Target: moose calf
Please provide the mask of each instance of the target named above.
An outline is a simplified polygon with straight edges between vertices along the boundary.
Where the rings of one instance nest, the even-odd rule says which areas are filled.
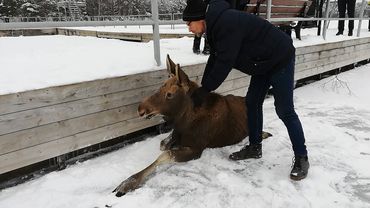
[[[191,98],[191,94],[198,86],[195,82],[191,81],[178,64],[174,64],[167,54],[167,69],[170,75],[169,79],[161,86],[158,92],[142,101],[138,108],[139,115],[148,119],[156,115],[163,115],[166,121],[173,125],[173,131],[170,136],[161,142],[160,147],[163,152],[153,163],[141,171],[133,175],[121,183],[113,192],[117,192],[116,196],[120,197],[130,191],[137,189],[159,165],[176,162],[184,162],[199,158],[205,148],[211,148],[222,147],[238,143],[248,136],[246,107],[245,102],[245,97],[241,97],[232,95],[223,96],[216,93],[210,93],[204,100],[203,104],[198,107],[194,107]],[[263,132],[263,137],[267,138],[270,134]]]

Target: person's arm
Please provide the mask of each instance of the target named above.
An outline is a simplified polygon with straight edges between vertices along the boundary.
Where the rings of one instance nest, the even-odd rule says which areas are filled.
[[[243,40],[243,36],[239,27],[238,22],[229,18],[220,18],[220,22],[216,24],[221,24],[217,30],[212,31],[214,39],[215,45],[214,53],[209,57],[204,73],[203,78],[201,83],[203,87],[210,91],[213,91],[217,89],[227,77],[232,68],[232,67],[236,60]],[[239,18],[238,14],[235,18]],[[234,23],[231,22],[234,21]]]

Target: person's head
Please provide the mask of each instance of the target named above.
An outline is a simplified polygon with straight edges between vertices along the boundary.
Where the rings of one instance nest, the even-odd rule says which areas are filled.
[[[191,32],[199,35],[205,32],[206,28],[205,22],[206,4],[203,0],[187,0],[187,5],[184,10],[183,13],[183,19],[187,24]]]
[[[199,20],[195,21],[187,21],[186,24],[188,25],[189,31],[199,36],[205,32],[206,28],[205,24],[205,20]]]

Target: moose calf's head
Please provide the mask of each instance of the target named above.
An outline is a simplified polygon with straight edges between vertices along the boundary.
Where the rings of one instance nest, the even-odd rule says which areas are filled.
[[[198,87],[196,83],[189,80],[188,76],[183,72],[178,64],[176,65],[167,54],[167,70],[169,74],[169,77],[155,94],[149,97],[144,99],[140,104],[138,108],[138,114],[142,117],[149,119],[156,115],[162,115],[168,120],[173,120],[184,111],[187,107],[191,107],[190,95],[193,90]]]

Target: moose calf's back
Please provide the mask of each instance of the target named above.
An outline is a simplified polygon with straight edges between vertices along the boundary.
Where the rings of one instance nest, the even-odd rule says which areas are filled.
[[[200,111],[204,111],[198,113],[199,117],[195,119],[193,125],[191,125],[192,131],[195,134],[199,132],[199,138],[194,138],[198,140],[203,140],[206,148],[221,147],[238,143],[248,136],[245,98],[232,95],[222,96],[212,93],[206,100]]]

